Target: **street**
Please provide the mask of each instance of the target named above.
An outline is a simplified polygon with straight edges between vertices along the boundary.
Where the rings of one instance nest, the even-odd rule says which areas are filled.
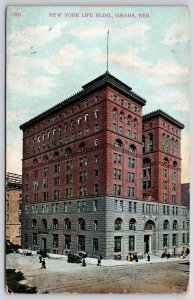
[[[26,257],[17,254],[11,254],[7,256],[7,269],[16,268],[17,272],[19,269],[24,275],[23,283],[31,287],[36,287],[38,293],[79,293],[83,294],[88,293],[120,293],[124,294],[133,293],[156,293],[182,293],[186,292],[189,278],[189,260],[175,260],[171,259],[161,262],[130,263],[123,265],[103,266],[99,267],[93,264],[87,263],[87,267],[83,267],[79,264],[69,264],[63,259],[46,259],[47,269],[45,270],[40,268],[38,261],[38,256]]]

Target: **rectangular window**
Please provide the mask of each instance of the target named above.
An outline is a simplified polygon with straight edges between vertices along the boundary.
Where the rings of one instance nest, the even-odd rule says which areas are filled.
[[[60,186],[60,177],[55,177],[54,180],[54,186]]]
[[[163,189],[167,189],[167,181],[163,181]]]
[[[117,170],[118,180],[121,180],[121,170]]]
[[[95,220],[93,222],[93,231],[98,231],[98,222],[99,221]]]
[[[163,247],[168,247],[168,234],[163,234]]]
[[[45,192],[44,191],[43,196],[44,201],[48,201],[48,192]]]
[[[117,161],[120,165],[121,161],[121,155],[119,153],[117,156]]]
[[[163,177],[167,177],[167,169],[164,169],[163,167]]]
[[[60,199],[60,190],[55,190],[54,193],[54,200],[56,200]]]
[[[163,205],[163,214],[166,214],[166,207],[167,206]]]
[[[98,251],[98,239],[97,238],[93,238],[93,249],[94,251]]]
[[[121,252],[121,237],[114,237],[114,252]]]
[[[182,243],[186,243],[186,234],[184,232],[182,235]]]
[[[132,203],[133,202],[129,201],[129,212],[132,212]]]
[[[70,250],[71,248],[71,235],[65,235],[65,249],[66,249]]]
[[[116,124],[114,123],[113,122],[112,127],[113,131],[117,132],[116,131]]]
[[[116,195],[117,193],[117,185],[115,183],[113,186],[113,194]]]
[[[135,251],[135,237],[133,236],[129,236],[129,251]]]
[[[143,202],[142,207],[142,213],[145,213],[145,204]]]
[[[98,170],[97,168],[95,171],[94,169],[94,177],[97,178],[98,178],[99,175]]]
[[[113,162],[116,163],[117,161],[117,155],[118,154],[114,153],[113,158]]]
[[[133,212],[136,213],[136,210],[137,206],[135,201],[133,204]]]
[[[99,124],[95,124],[95,132],[98,132],[99,130]]]
[[[122,212],[123,212],[123,202],[124,201],[120,200],[120,204],[119,211]]]
[[[97,200],[93,200],[93,212],[97,212]]]
[[[118,196],[122,195],[121,194],[121,185],[118,185]]]
[[[177,234],[173,234],[172,239],[172,245],[177,247],[178,243],[177,236]]]
[[[60,164],[58,163],[59,164],[54,164],[54,171],[55,173],[59,173],[60,171]]]
[[[94,187],[94,195],[98,195],[98,184],[95,184]]]
[[[79,189],[79,193],[80,197],[86,196],[86,187],[85,186],[81,186]]]

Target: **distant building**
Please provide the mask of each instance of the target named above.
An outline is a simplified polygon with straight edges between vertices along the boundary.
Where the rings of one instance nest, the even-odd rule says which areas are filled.
[[[190,183],[183,183],[185,184],[181,184],[181,193],[182,205],[184,205],[188,207],[190,210]]]
[[[181,159],[180,155],[181,131],[184,127],[180,122],[161,110],[142,116],[142,108],[146,103],[145,99],[136,94],[131,88],[108,72],[84,85],[82,90],[71,97],[30,120],[20,127],[23,131],[23,191],[22,214],[22,246],[33,249],[46,248],[54,253],[75,252],[79,250],[87,251],[88,255],[101,255],[105,258],[126,258],[128,253],[134,253],[143,254],[149,252],[159,256],[164,252],[174,254],[181,253],[183,244],[186,240],[188,230],[186,222],[188,213],[187,207],[181,204]]]
[[[22,192],[22,176],[17,174],[9,173],[7,173],[6,176],[6,240],[8,240],[15,244],[21,245],[21,214]]]

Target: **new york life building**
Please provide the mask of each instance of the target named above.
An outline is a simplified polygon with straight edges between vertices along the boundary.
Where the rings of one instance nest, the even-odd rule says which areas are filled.
[[[185,127],[172,117],[160,110],[153,112],[142,117],[142,108],[147,102],[138,95],[127,85],[107,72],[94,80],[83,86],[81,91],[20,126],[23,131],[23,194],[22,217],[22,246],[31,249],[46,249],[53,253],[66,253],[70,250],[75,253],[80,250],[87,252],[89,256],[102,255],[103,258],[112,258],[116,256],[125,259],[128,253],[136,253],[140,255],[149,252],[156,255],[160,255],[164,252],[172,254],[179,254],[182,250],[182,243],[188,242],[187,215],[187,207],[181,205],[181,159],[180,155],[181,141],[181,130]]]

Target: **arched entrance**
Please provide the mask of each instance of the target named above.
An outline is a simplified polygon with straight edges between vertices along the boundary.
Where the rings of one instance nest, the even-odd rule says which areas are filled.
[[[144,253],[154,253],[155,255],[156,249],[156,226],[154,222],[155,221],[150,220],[146,221],[146,222],[144,226]]]

